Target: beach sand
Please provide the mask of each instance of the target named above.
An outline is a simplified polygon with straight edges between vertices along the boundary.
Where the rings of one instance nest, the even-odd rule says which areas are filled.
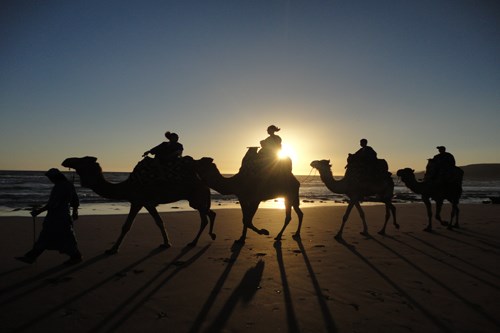
[[[66,267],[59,265],[68,258],[54,251],[46,251],[33,266],[16,261],[12,257],[24,254],[33,244],[32,218],[0,217],[1,250],[0,255],[0,325],[2,332],[329,332],[500,332],[500,205],[461,205],[461,229],[452,231],[436,224],[434,233],[422,232],[427,222],[423,204],[397,205],[400,231],[388,224],[386,237],[376,234],[383,224],[384,206],[364,207],[372,239],[360,235],[361,223],[356,211],[352,213],[344,234],[345,243],[336,242],[333,237],[338,230],[345,206],[305,208],[301,242],[291,238],[297,227],[297,219],[294,215],[281,243],[275,245],[273,238],[282,226],[285,211],[276,209],[260,209],[254,219],[255,226],[269,229],[271,236],[263,236],[250,232],[244,246],[235,249],[233,242],[241,233],[241,211],[234,209],[218,209],[215,230],[217,237],[213,242],[205,231],[196,247],[188,249],[184,246],[194,238],[200,224],[197,212],[162,213],[173,246],[167,250],[155,250],[161,242],[160,234],[150,215],[140,214],[117,255],[107,256],[102,252],[111,246],[118,235],[125,216],[81,216],[75,227],[84,262],[76,266]],[[445,206],[444,216],[448,217],[449,206]]]

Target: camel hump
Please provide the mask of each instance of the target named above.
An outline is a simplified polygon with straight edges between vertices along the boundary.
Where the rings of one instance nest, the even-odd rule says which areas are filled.
[[[292,162],[290,158],[280,159],[263,155],[259,155],[257,152],[258,147],[250,147],[242,160],[242,164],[239,171],[239,175],[244,175],[248,177],[262,178],[275,176],[290,175],[292,172]]]
[[[130,176],[131,180],[138,183],[144,184],[165,183],[163,182],[172,183],[181,183],[193,180],[196,177],[193,164],[195,160],[190,156],[184,156],[186,157],[179,158],[163,163],[157,159],[146,157],[140,161],[139,161]]]
[[[352,180],[363,182],[377,180],[384,180],[391,177],[392,174],[389,171],[388,162],[384,159],[377,159],[370,163],[358,163],[354,162],[348,164],[345,176]]]

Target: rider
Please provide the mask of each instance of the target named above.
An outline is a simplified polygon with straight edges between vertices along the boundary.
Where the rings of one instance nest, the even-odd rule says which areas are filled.
[[[455,158],[452,154],[446,151],[446,147],[442,146],[437,146],[439,153],[434,156],[432,160],[435,162],[435,166],[436,168],[434,174],[432,178],[438,178],[443,179],[446,174],[456,166]]]
[[[155,155],[155,159],[157,159],[163,164],[181,157],[183,150],[183,145],[177,141],[179,140],[178,134],[167,131],[164,136],[170,141],[168,142],[163,142],[157,146],[147,151],[143,154],[143,158],[149,154]]]
[[[361,148],[353,154],[350,154],[348,159],[350,164],[351,162],[357,166],[366,166],[371,168],[376,163],[377,159],[377,154],[373,148],[367,145],[368,141],[364,138],[360,140],[360,144]]]
[[[274,159],[277,158],[277,155],[281,149],[281,144],[282,140],[280,136],[279,136],[274,133],[280,131],[280,128],[274,125],[270,125],[267,129],[267,133],[270,135],[265,139],[260,141],[261,147],[259,151],[260,157],[265,157]]]

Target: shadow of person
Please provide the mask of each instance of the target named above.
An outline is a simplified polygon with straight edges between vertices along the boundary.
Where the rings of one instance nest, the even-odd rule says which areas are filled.
[[[213,322],[207,329],[206,332],[221,332],[224,328],[225,325],[231,316],[233,311],[239,302],[248,303],[250,302],[259,288],[260,282],[261,282],[264,268],[264,261],[260,260],[256,265],[248,270],[238,285],[230,296]]]

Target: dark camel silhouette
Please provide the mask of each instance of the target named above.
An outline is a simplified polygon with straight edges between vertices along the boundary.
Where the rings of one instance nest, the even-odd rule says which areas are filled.
[[[349,176],[339,180],[335,180],[331,170],[331,165],[329,160],[315,160],[309,165],[319,171],[321,179],[329,190],[335,193],[348,195],[349,203],[342,220],[342,224],[338,232],[335,237],[338,240],[342,239],[343,230],[353,207],[356,207],[363,223],[363,228],[362,235],[368,236],[368,229],[364,212],[360,204],[364,197],[374,195],[385,204],[386,212],[384,225],[378,233],[384,236],[387,223],[392,213],[393,221],[394,226],[399,230],[399,225],[396,221],[396,209],[392,202],[394,186],[393,179],[389,176],[384,178],[366,182],[354,182],[349,180]]]
[[[201,178],[207,183],[209,187],[224,195],[236,195],[240,203],[243,216],[243,229],[242,234],[237,242],[244,243],[248,228],[259,234],[269,235],[269,231],[265,229],[259,229],[254,226],[252,220],[256,212],[261,201],[280,197],[284,197],[286,214],[283,227],[275,238],[277,241],[281,240],[282,235],[291,220],[291,212],[292,206],[299,218],[297,231],[292,238],[299,239],[303,217],[303,213],[299,207],[299,182],[290,171],[286,171],[275,173],[270,176],[262,175],[250,176],[244,173],[240,172],[231,177],[223,177],[211,158],[205,157],[195,162],[197,165],[196,169]]]
[[[397,174],[409,189],[415,193],[421,195],[427,211],[428,220],[428,224],[424,231],[431,232],[432,230],[432,211],[431,198],[436,202],[436,213],[435,217],[441,224],[447,226],[449,230],[453,227],[459,228],[459,210],[458,206],[462,191],[463,170],[455,166],[451,173],[451,179],[448,181],[433,181],[429,180],[417,181],[413,169],[409,168],[401,169],[397,171]],[[452,205],[451,216],[450,223],[446,222],[441,219],[441,211],[444,200],[448,200]],[[429,163],[426,169],[427,171],[433,166]],[[455,218],[455,223],[453,226],[453,221]]]
[[[194,240],[187,246],[195,246],[202,232],[210,221],[209,233],[212,239],[216,238],[213,229],[216,213],[210,209],[211,201],[210,190],[192,171],[192,177],[186,181],[173,183],[165,181],[161,182],[142,182],[137,180],[135,169],[125,181],[118,183],[111,183],[105,180],[100,165],[96,162],[97,158],[88,156],[80,158],[68,158],[61,164],[65,167],[75,169],[80,178],[81,185],[91,189],[97,194],[105,198],[128,201],[131,205],[130,210],[117,241],[106,253],[111,254],[116,254],[124,238],[130,229],[138,212],[144,207],[151,215],[160,229],[163,239],[162,247],[168,249],[171,245],[163,221],[155,207],[160,204],[175,202],[181,200],[188,200],[190,207],[198,210],[201,220],[200,228]]]

